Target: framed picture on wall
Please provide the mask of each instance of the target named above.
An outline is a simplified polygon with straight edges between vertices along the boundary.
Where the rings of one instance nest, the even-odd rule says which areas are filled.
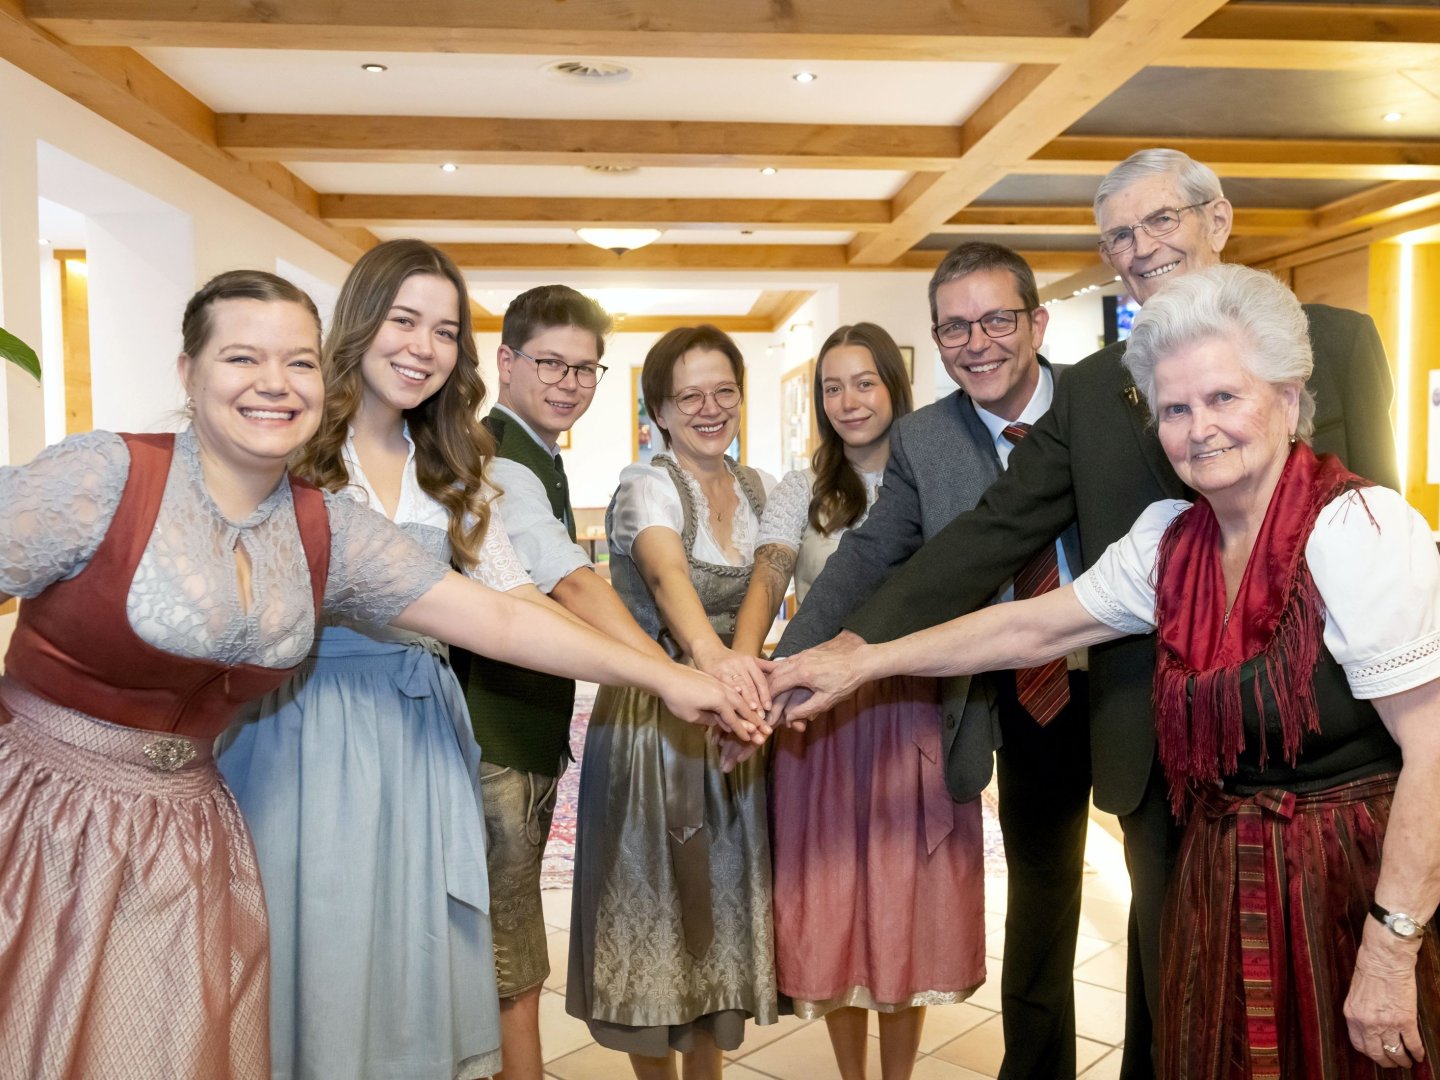
[[[572,444],[571,439],[571,431],[568,429],[560,433],[557,443],[557,449],[564,450],[570,449]]]
[[[902,358],[904,362],[910,383],[913,385],[915,376],[915,350],[913,346],[898,346]]]
[[[632,460],[636,462],[647,462],[657,453],[663,452],[665,448],[663,435],[647,409],[640,383],[641,367],[631,367]],[[727,454],[739,462],[744,462],[746,431],[746,409],[742,401],[739,420],[739,429],[735,439],[727,449]]]

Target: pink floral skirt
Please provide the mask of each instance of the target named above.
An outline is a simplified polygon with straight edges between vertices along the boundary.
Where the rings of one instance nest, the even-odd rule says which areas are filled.
[[[258,1080],[269,1076],[267,926],[262,888],[250,839],[237,808],[213,763],[209,740],[187,740],[111,724],[65,709],[7,682],[0,684],[0,702],[11,721],[0,726],[0,1076],[170,1080]]]
[[[955,804],[944,786],[938,682],[902,676],[869,684],[832,712],[812,721],[803,733],[781,730],[773,757],[772,796],[776,959],[779,990],[793,999],[797,1015],[813,1018],[840,1006],[856,1006],[884,1011],[965,1000],[985,979],[983,849],[980,799]]]

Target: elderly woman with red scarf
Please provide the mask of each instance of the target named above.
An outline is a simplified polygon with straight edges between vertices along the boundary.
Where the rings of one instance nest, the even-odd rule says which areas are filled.
[[[783,663],[772,678],[772,694],[803,686],[817,692],[789,715],[802,720],[868,680],[899,674],[939,676],[1032,666],[1123,634],[1157,631],[1155,722],[1174,811],[1187,822],[1162,941],[1161,1074],[1169,1080],[1381,1076],[1406,1068],[1430,1078],[1428,1054],[1440,1036],[1440,966],[1429,920],[1440,898],[1440,564],[1429,527],[1397,492],[1374,486],[1308,447],[1315,405],[1305,385],[1312,365],[1305,313],[1291,292],[1268,275],[1236,266],[1219,266],[1180,277],[1144,306],[1123,360],[1150,406],[1165,454],[1196,500],[1158,502],[1073,585],[1031,600],[996,606],[893,642],[871,646],[833,642]]]

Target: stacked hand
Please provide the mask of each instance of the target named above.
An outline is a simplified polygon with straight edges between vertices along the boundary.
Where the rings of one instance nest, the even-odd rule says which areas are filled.
[[[762,702],[768,710],[765,722],[753,738],[743,739],[727,734],[721,739],[722,765],[727,772],[752,756],[772,731],[783,723],[801,731],[809,719],[829,710],[852,694],[868,677],[859,659],[864,641],[846,630],[829,642],[779,661],[756,661],[769,675]]]

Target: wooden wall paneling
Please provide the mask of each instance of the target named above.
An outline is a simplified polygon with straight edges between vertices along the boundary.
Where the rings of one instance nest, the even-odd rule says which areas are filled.
[[[1367,246],[1319,261],[1294,267],[1291,288],[1304,303],[1318,303],[1365,312],[1369,311],[1370,266],[1371,248]]]
[[[60,249],[53,253],[59,264],[62,326],[65,417],[66,435],[93,431],[92,395],[93,391],[90,357],[90,330],[88,316],[88,269],[84,250]]]

